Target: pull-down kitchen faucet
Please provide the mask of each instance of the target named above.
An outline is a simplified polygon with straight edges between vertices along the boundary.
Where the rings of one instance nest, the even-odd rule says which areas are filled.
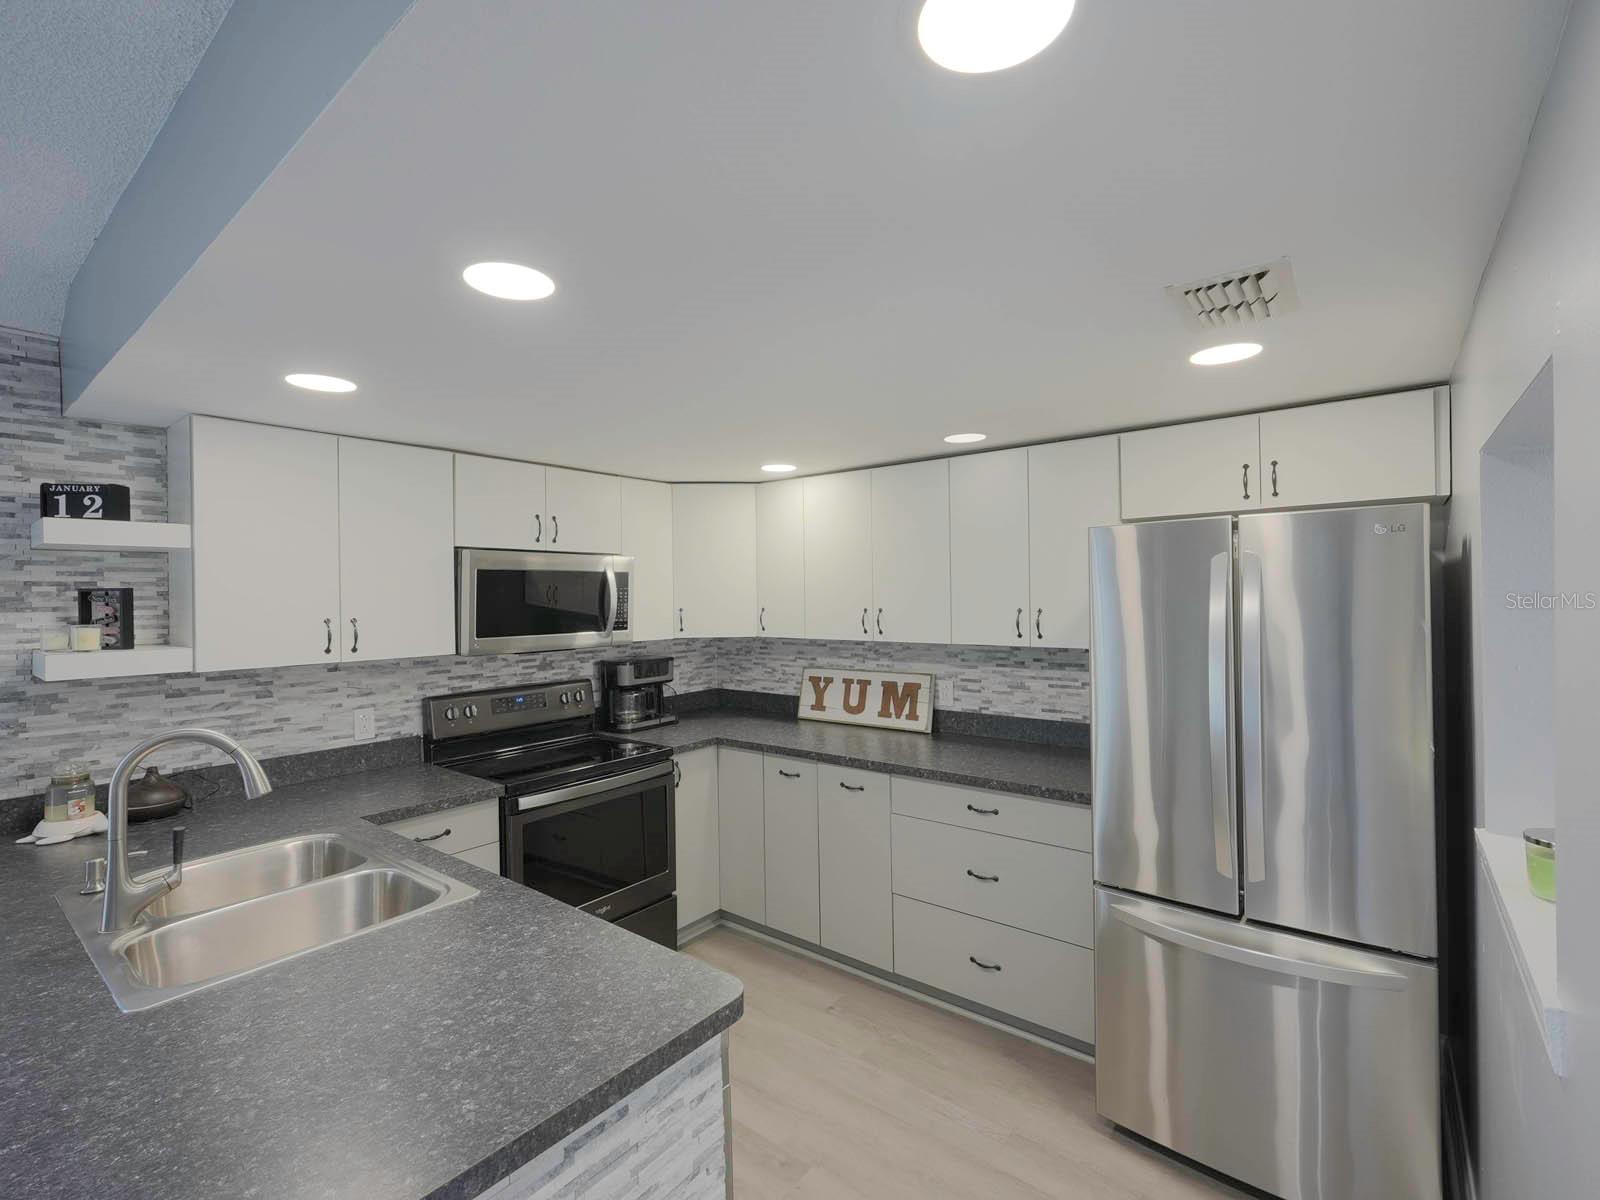
[[[173,865],[171,870],[134,878],[128,864],[127,834],[128,784],[134,770],[154,751],[176,742],[197,741],[227,752],[240,771],[246,797],[254,799],[271,791],[271,784],[257,759],[232,738],[214,731],[201,728],[180,728],[152,736],[131,749],[116,766],[109,788],[106,875],[101,932],[106,933],[128,928],[142,911],[162,895],[182,883],[183,829],[173,830]]]

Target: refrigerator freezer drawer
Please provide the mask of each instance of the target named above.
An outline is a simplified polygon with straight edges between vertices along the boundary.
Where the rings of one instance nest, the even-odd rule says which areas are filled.
[[[1441,1196],[1436,968],[1430,964],[1275,931],[1097,888],[1096,919],[1097,1108],[1104,1117],[1212,1168],[1288,1200],[1391,1196],[1435,1200]]]

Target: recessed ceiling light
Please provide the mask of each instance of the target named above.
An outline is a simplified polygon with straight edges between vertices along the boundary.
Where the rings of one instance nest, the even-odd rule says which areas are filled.
[[[921,47],[936,64],[960,73],[986,73],[1012,67],[1039,54],[1059,36],[1073,13],[1075,0],[926,0],[919,16],[917,31]]]
[[[478,291],[497,298],[520,301],[537,300],[549,297],[555,290],[554,281],[543,272],[520,264],[504,262],[479,262],[468,266],[462,273],[465,282]]]
[[[327,375],[311,373],[290,373],[283,378],[292,386],[308,390],[327,393],[348,393],[357,390],[357,385],[348,379]]]
[[[956,444],[967,444],[980,442],[986,439],[987,435],[980,433],[957,433],[946,436],[943,440],[947,443]]]
[[[1261,344],[1250,342],[1217,345],[1197,351],[1189,356],[1189,360],[1192,364],[1205,366],[1230,364],[1251,358],[1261,353],[1263,348]]]
[[[792,472],[797,469],[796,465],[783,463],[771,463],[762,465],[761,469],[763,472],[779,474]]]

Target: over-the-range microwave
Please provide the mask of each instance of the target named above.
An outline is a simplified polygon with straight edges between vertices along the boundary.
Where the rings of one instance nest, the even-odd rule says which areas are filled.
[[[619,644],[632,641],[629,604],[633,558],[625,556],[467,548],[457,548],[457,652],[462,655],[484,655]]]

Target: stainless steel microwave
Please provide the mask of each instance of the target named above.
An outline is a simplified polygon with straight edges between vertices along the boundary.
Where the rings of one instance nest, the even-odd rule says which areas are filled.
[[[624,556],[461,548],[457,550],[457,653],[464,655],[485,655],[619,644],[631,641],[630,586],[634,559]]]

